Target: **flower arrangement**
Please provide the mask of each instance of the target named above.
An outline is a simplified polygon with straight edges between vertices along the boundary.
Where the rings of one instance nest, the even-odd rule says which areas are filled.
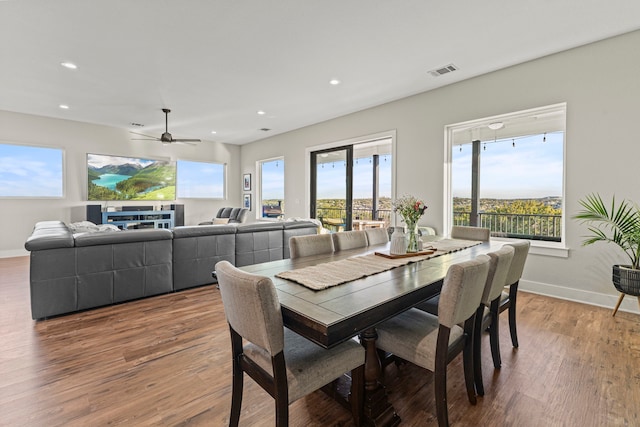
[[[420,218],[424,213],[427,207],[423,201],[409,195],[404,195],[392,203],[393,211],[401,216],[403,221],[407,224],[408,232],[408,243],[407,252],[418,252],[418,245],[416,231],[418,222]]]
[[[408,226],[412,224],[415,226],[420,218],[424,213],[427,207],[423,201],[416,198],[416,197],[408,195],[404,195],[392,203],[393,211],[401,216],[403,220]]]

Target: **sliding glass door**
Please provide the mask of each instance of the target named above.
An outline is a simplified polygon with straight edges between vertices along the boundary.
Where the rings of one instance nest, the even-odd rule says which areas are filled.
[[[353,145],[331,149],[311,152],[311,217],[319,219],[324,227],[332,231],[342,231],[351,229],[352,213],[352,188],[353,166]]]
[[[334,232],[339,231],[389,226],[391,210],[391,138],[382,138],[329,149],[311,152],[311,217],[319,219],[324,227]]]

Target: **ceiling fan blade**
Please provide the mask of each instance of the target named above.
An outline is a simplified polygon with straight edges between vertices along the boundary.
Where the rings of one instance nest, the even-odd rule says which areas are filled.
[[[171,141],[176,142],[201,142],[201,140],[199,139],[189,139],[177,138],[179,139],[174,139]]]
[[[152,136],[136,132],[130,131],[129,132],[136,135],[138,135],[143,136],[148,138],[157,139],[157,137]]]
[[[156,142],[160,140],[156,138],[130,138],[131,141],[137,141],[135,140],[144,141],[152,141]]]
[[[184,145],[196,146],[198,144],[195,142],[202,142],[199,140],[184,140],[180,139],[178,140],[173,140],[173,143],[177,144]]]

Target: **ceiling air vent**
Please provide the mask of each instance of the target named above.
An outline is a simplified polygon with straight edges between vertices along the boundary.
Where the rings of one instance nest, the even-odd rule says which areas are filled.
[[[144,127],[144,124],[137,123],[133,122],[131,122],[130,125],[136,127]]]
[[[448,65],[429,71],[429,72],[432,76],[437,77],[458,70],[458,68],[453,64],[448,64]]]
[[[268,128],[262,128],[259,130],[266,132],[270,131],[272,129]]]

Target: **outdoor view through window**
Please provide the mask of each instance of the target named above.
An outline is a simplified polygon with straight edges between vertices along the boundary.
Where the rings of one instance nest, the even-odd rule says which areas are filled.
[[[564,117],[564,109],[557,111],[542,111],[523,116],[506,118],[502,122],[493,118],[491,123],[475,123],[475,127],[462,130],[457,142],[451,143],[451,161],[452,225],[474,225],[490,228],[493,236],[511,237],[560,242],[562,238]],[[477,156],[479,174],[478,185],[478,200],[474,200],[472,191],[474,150]],[[475,203],[477,215],[473,217]],[[465,133],[467,142],[462,141]]]
[[[285,211],[284,190],[284,158],[280,158],[260,162],[260,168],[261,190],[261,201],[260,206],[262,218],[284,218]]]
[[[347,150],[345,146],[311,154],[315,161],[315,180],[315,199],[313,216],[321,221],[324,227],[332,231],[342,231],[346,229],[361,229],[388,226],[391,217],[392,161],[392,139],[386,137],[365,142],[353,144],[353,161],[349,168],[347,164]],[[348,175],[350,175],[352,184],[351,191],[347,191]],[[351,206],[351,211],[347,212],[347,206]],[[352,200],[347,200],[350,194]],[[348,223],[349,217],[352,222]]]

